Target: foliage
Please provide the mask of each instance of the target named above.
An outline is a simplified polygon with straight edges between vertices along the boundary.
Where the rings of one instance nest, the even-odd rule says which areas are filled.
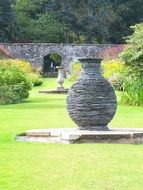
[[[31,81],[34,87],[39,86],[40,86],[44,83],[43,82],[39,75],[35,73],[31,73],[30,76]]]
[[[53,4],[50,7],[49,5],[50,11],[55,11],[55,14],[58,21],[62,23],[66,26],[66,36],[65,43],[74,42],[74,39],[75,41],[80,43],[82,39],[83,35],[84,37],[84,42],[88,43],[99,42],[104,42],[104,39],[108,32],[111,22],[113,22],[114,18],[114,13],[111,9],[111,5],[110,5],[109,1],[101,0],[100,1],[94,0],[81,0],[79,1],[75,0],[71,1],[65,0],[60,1],[56,0],[53,0],[49,1],[49,4]]]
[[[59,0],[21,0],[15,0],[14,7],[18,23],[21,28],[23,32],[23,41],[40,42],[52,42],[75,43],[124,43],[123,36],[129,35],[131,32],[129,26],[141,21],[143,19],[143,15],[141,7],[143,6],[143,1],[139,0],[125,0],[127,1],[119,0],[118,1],[112,0]]]
[[[135,24],[137,25],[130,27],[133,29],[133,33],[132,35],[127,37],[127,40],[126,40],[129,45],[125,49],[121,54],[120,56],[121,58],[125,63],[125,65],[129,66],[133,73],[136,73],[139,77],[143,76],[143,23],[141,24]]]
[[[50,59],[51,59],[55,62],[60,64],[61,62],[61,56],[55,53],[51,53],[53,54],[50,54]]]
[[[83,3],[85,7],[85,13],[81,13],[83,14],[81,18],[80,17],[81,33],[83,33],[86,37],[86,43],[93,43],[97,42],[99,43],[103,43],[107,42],[107,38],[109,34],[109,29],[111,26],[111,25],[115,18],[115,14],[112,9],[112,7],[110,1],[106,0],[99,0],[101,1],[93,0],[84,0],[86,1],[81,0],[81,3]],[[86,14],[86,16],[83,15]]]
[[[112,74],[116,73],[120,73],[123,72],[124,68],[123,67],[123,63],[118,59],[113,59],[111,60],[103,60],[102,62],[102,66],[103,74],[105,78],[109,78]]]
[[[34,1],[29,0],[25,0],[23,1],[15,1],[14,7],[17,17],[18,22],[22,29],[23,33],[23,37],[24,37],[26,41],[39,42],[58,42],[58,43],[62,42],[65,34],[64,33],[65,26],[58,22],[55,18],[55,14],[49,12],[45,9],[48,3],[48,1],[40,0],[42,1],[32,0]]]
[[[112,86],[113,86],[115,90],[119,91],[123,91],[123,87],[124,79],[123,75],[120,73],[116,72],[112,74],[108,79],[108,80]]]
[[[76,80],[80,73],[81,69],[81,65],[79,61],[78,60],[74,60],[71,64],[70,72],[68,78],[70,78],[68,79],[72,81]]]
[[[143,106],[143,80],[140,79],[136,76],[133,77],[133,76],[128,73],[125,78],[124,80],[123,87],[124,91],[121,98],[122,103],[136,106]]]
[[[31,90],[31,83],[26,72],[20,68],[19,68],[17,64],[12,64],[14,63],[10,60],[0,60],[0,77],[1,75],[0,82],[0,104],[7,104],[18,103],[24,101],[29,95],[29,90]]]
[[[18,36],[18,29],[16,21],[15,15],[12,9],[11,4],[11,0],[5,0],[3,1],[4,0],[0,1],[0,41],[3,42],[11,42],[16,36],[17,34]]]
[[[59,43],[63,41],[64,37],[64,26],[58,22],[50,15],[46,13],[45,14],[39,15],[38,16],[39,18],[35,20],[36,19],[32,19],[31,18],[29,27],[27,28],[27,32],[30,38],[29,39],[34,42],[53,42],[51,43],[57,42]]]
[[[142,9],[143,5],[143,1],[141,0],[125,0],[127,1],[121,0],[110,0],[110,1],[112,5],[112,9],[114,12],[115,17],[109,29],[109,31],[107,39],[109,42],[118,44],[121,43],[125,43],[125,39],[123,37],[131,34],[132,30],[130,28],[131,25],[142,22],[143,18],[143,13]]]
[[[120,56],[121,60],[123,60],[125,65],[128,69],[127,75],[127,79],[124,86],[124,91],[126,92],[125,97],[126,98],[128,99],[128,103],[130,104],[143,105],[143,24],[137,24],[137,25],[130,27],[133,29],[133,33],[132,35],[127,37],[127,43],[129,44],[121,54]]]
[[[43,82],[42,81],[40,78],[40,75],[39,75],[37,70],[33,70],[33,69],[30,64],[30,63],[24,60],[14,59],[8,59],[1,61],[5,64],[9,63],[10,65],[14,65],[13,66],[18,68],[21,72],[26,73],[29,79],[33,85],[34,86],[38,86],[42,85]]]
[[[29,62],[25,61],[26,60],[12,59],[4,59],[6,60],[2,60],[1,62],[6,65],[7,64],[9,64],[11,67],[11,65],[18,68],[19,69],[23,72],[29,74],[27,73],[32,73],[32,68]]]
[[[122,62],[118,59],[112,59],[110,60],[103,60],[102,63],[102,69],[103,75],[112,85],[115,89],[115,90],[119,90],[119,91],[123,90],[124,74],[125,68]]]

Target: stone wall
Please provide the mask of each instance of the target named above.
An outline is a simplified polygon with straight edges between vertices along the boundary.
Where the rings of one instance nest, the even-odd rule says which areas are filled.
[[[79,45],[67,44],[69,45],[63,44],[58,44],[38,43],[0,43],[0,47],[2,47],[11,57],[16,58],[23,59],[29,61],[32,65],[34,67],[39,67],[43,68],[43,60],[44,56],[49,54],[51,53],[55,53],[59,54],[62,58],[62,65],[66,68],[68,69],[71,62],[71,61],[80,57],[81,58],[85,57],[90,58],[95,58],[98,56],[99,58],[99,53],[104,51],[105,49],[110,48],[114,48],[120,45],[92,45],[84,44]]]

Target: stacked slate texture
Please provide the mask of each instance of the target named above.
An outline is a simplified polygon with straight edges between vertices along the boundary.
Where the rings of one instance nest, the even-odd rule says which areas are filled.
[[[76,124],[80,130],[108,130],[107,124],[112,120],[112,119],[115,114],[117,106],[116,96],[112,87],[108,81],[104,79],[102,75],[100,70],[100,66],[101,60],[99,59],[81,59],[82,66],[82,70],[80,75],[76,82],[73,85],[69,91],[67,97],[67,109],[68,113],[71,118]]]

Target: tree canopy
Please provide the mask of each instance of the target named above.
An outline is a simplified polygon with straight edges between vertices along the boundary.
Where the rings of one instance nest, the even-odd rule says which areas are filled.
[[[17,27],[16,22],[15,15],[12,9],[11,4],[11,0],[3,0],[5,1],[0,1],[0,41],[3,42],[7,42],[12,41],[15,36],[18,35],[16,31],[17,31]]]
[[[0,3],[0,31],[1,41],[9,41],[17,39],[20,41],[37,42],[80,43],[124,43],[125,41],[123,37],[131,34],[130,26],[138,23],[142,22],[143,18],[143,1],[141,0],[76,0],[14,0],[11,7],[11,0],[6,0],[1,2]],[[21,37],[15,34],[16,28],[16,21],[18,24],[18,26],[21,30]]]

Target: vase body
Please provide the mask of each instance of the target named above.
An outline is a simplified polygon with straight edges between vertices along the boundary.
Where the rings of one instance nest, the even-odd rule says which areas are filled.
[[[66,103],[67,101],[67,109],[68,113],[71,118],[76,124],[77,125],[79,130],[108,130],[107,124],[112,120],[112,119],[116,111],[117,105],[116,96],[114,92],[114,90],[108,81],[103,77],[101,73],[100,66],[101,60],[99,59],[88,59],[84,58],[86,59],[79,59],[82,65],[82,69],[79,77],[75,82],[70,89],[68,93]]]

